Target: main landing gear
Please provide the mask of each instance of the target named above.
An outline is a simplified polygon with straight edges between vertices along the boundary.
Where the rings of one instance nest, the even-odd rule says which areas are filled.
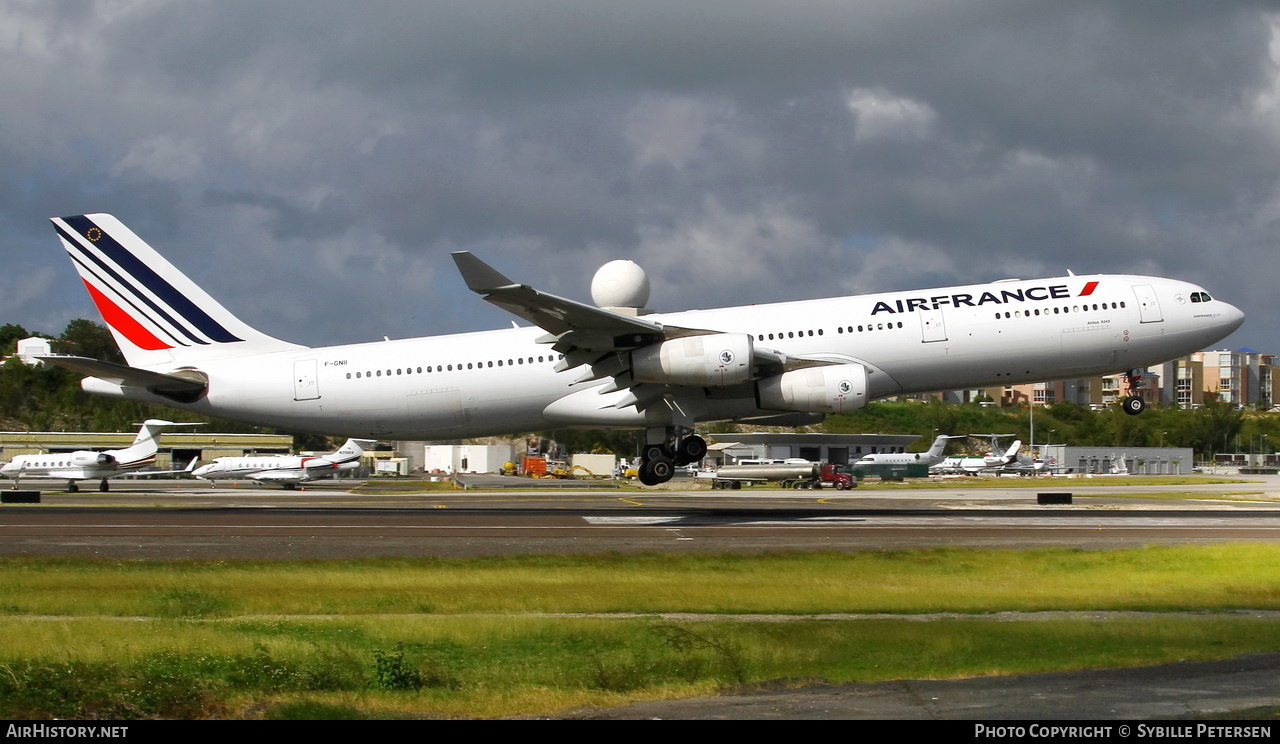
[[[1122,410],[1129,415],[1137,415],[1143,412],[1146,406],[1145,401],[1138,392],[1141,385],[1143,373],[1143,369],[1130,369],[1125,376],[1125,383],[1127,395],[1122,402]]]
[[[700,461],[707,453],[707,445],[704,439],[695,435],[676,436],[675,427],[671,427],[665,442],[647,444],[642,452],[641,464],[639,468],[639,478],[642,484],[652,486],[667,482],[673,477],[675,468]]]

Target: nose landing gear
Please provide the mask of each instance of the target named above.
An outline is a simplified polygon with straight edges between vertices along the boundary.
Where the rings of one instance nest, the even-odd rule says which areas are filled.
[[[1146,402],[1138,392],[1141,385],[1144,370],[1136,368],[1128,371],[1125,376],[1125,385],[1127,394],[1122,403],[1122,410],[1129,415],[1139,415],[1145,410]]]

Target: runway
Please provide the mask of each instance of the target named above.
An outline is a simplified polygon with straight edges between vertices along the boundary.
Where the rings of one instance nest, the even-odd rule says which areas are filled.
[[[117,482],[110,493],[45,491],[39,505],[6,504],[0,507],[0,555],[85,556],[138,559],[182,559],[253,560],[425,556],[449,557],[575,553],[742,553],[807,550],[857,551],[952,546],[1017,548],[1058,547],[1109,549],[1147,545],[1280,540],[1280,478],[1250,476],[1241,483],[1156,487],[1109,481],[1102,485],[1052,482],[1047,488],[1004,487],[994,478],[990,488],[838,492],[629,490],[570,491],[558,490],[438,491],[368,495],[351,493],[357,482],[333,482],[297,492],[246,486],[214,489],[190,482]],[[1071,505],[1039,505],[1035,498],[1038,491],[1073,492]],[[1178,499],[1158,498],[1163,490]]]

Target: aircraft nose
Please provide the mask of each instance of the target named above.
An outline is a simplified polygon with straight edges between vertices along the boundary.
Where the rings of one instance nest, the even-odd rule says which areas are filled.
[[[1225,309],[1223,316],[1222,326],[1228,334],[1238,329],[1243,323],[1245,319],[1244,313],[1238,308],[1228,303],[1224,303]]]

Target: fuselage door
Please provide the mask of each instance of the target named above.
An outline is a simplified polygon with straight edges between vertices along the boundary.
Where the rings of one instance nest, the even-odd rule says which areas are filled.
[[[321,396],[318,390],[317,371],[317,360],[313,359],[297,360],[294,365],[294,399],[299,401],[317,399]]]
[[[1145,323],[1161,322],[1163,318],[1154,288],[1149,284],[1140,284],[1133,287],[1140,312],[1140,322]]]
[[[943,341],[947,340],[947,334],[941,308],[921,308],[916,312],[920,317],[922,336],[922,341],[926,343]]]

